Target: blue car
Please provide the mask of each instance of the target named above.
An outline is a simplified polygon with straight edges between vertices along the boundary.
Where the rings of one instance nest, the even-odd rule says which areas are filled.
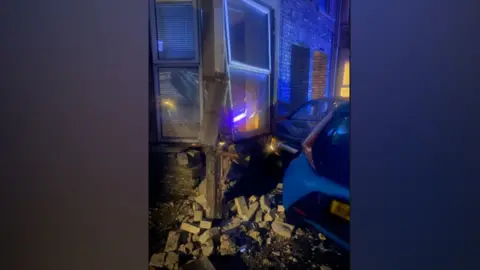
[[[313,227],[344,249],[349,250],[350,212],[350,184],[349,180],[350,170],[350,116],[349,101],[339,106],[322,118],[310,135],[303,142],[302,149],[290,163],[285,172],[283,180],[283,204],[286,210],[288,222],[292,224],[306,224]]]

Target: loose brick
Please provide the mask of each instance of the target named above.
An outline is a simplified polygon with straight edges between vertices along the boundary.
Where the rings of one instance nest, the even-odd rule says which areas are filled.
[[[251,204],[258,201],[258,197],[254,195],[253,195],[249,197],[249,203]]]
[[[199,204],[204,208],[206,207],[207,203],[207,201],[205,195],[202,194],[202,195],[197,196],[195,199],[195,201]]]
[[[260,205],[256,202],[251,205],[251,206],[248,210],[246,214],[241,218],[246,221],[250,221],[256,212],[259,206]]]
[[[199,210],[198,210],[194,212],[194,220],[195,222],[199,222],[202,221],[203,217],[203,211]]]
[[[237,217],[233,217],[231,221],[224,225],[222,229],[223,229],[224,232],[227,232],[233,230],[237,228],[242,224],[242,220],[239,218]]]
[[[179,244],[180,234],[181,236],[180,232],[174,231],[170,231],[168,235],[166,244],[164,252],[168,252],[177,250]]]
[[[153,254],[150,260],[149,266],[151,266],[159,268],[163,267],[165,262],[166,253],[160,252],[162,253],[159,253]]]
[[[271,210],[267,213],[265,215],[264,220],[267,221],[271,221],[275,220],[275,219],[277,216],[275,212],[275,210],[271,209],[273,210]]]
[[[284,237],[290,238],[292,235],[294,228],[294,226],[286,223],[276,221],[272,223],[272,230],[276,233]]]
[[[202,251],[202,254],[206,257],[210,256],[213,253],[214,249],[214,243],[212,239],[210,239],[204,243],[203,242],[201,247]]]
[[[261,209],[265,212],[269,212],[271,209],[271,204],[269,198],[267,196],[263,195],[262,197],[261,195],[260,201],[260,205]]]
[[[199,241],[200,243],[204,243],[209,240],[218,235],[219,234],[219,230],[213,228],[206,231],[202,234],[199,237]]]
[[[258,223],[262,222],[263,220],[263,213],[261,211],[257,211],[255,217],[255,222]]]
[[[188,223],[184,222],[181,225],[180,229],[186,231],[195,235],[199,233],[200,232],[200,228],[197,227]]]
[[[210,229],[212,226],[212,221],[210,221],[202,220],[200,223],[200,228],[205,229]]]
[[[248,207],[246,202],[245,197],[242,196],[240,197],[235,198],[235,203],[237,210],[238,213],[240,217],[242,217],[246,215],[248,210]]]
[[[173,252],[168,252],[165,261],[165,265],[170,269],[174,268],[179,262],[179,255],[177,253]]]

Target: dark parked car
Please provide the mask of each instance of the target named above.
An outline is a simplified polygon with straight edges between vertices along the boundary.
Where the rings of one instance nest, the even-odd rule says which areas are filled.
[[[343,103],[322,117],[322,119],[302,144],[302,151],[291,161],[286,170],[283,179],[283,204],[286,210],[288,223],[301,224],[312,226],[345,249],[349,250],[350,206],[350,184],[349,180],[350,172],[350,103]]]
[[[337,98],[324,98],[322,99],[317,99],[311,100],[301,106],[286,117],[278,120],[275,124],[274,136],[278,142],[298,150],[304,140],[312,131],[317,124],[330,112],[336,107],[341,104],[347,102],[347,99]]]

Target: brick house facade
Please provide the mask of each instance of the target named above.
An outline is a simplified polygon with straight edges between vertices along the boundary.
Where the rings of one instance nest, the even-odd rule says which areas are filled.
[[[336,35],[339,28],[336,20],[339,0],[225,0],[226,45],[228,54],[226,61],[230,80],[230,88],[226,106],[230,107],[234,118],[239,119],[233,128],[244,137],[253,134],[268,133],[272,119],[276,116],[286,114],[310,99],[339,94],[334,88],[337,50]],[[162,0],[152,0],[150,18],[152,58],[151,109],[151,143],[172,140],[181,140],[196,141],[199,130],[204,94],[202,83],[201,42],[201,0],[182,1]],[[258,48],[265,50],[265,54],[271,54],[266,58],[257,52]],[[271,108],[278,103],[278,108],[272,113]]]

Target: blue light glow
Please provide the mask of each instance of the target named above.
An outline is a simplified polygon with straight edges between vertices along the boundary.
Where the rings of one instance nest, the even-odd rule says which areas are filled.
[[[280,26],[279,39],[278,69],[277,96],[277,100],[280,104],[278,113],[285,116],[291,110],[289,107],[292,98],[296,93],[292,92],[291,81],[291,67],[292,57],[291,53],[292,45],[299,43],[310,48],[311,52],[319,50],[324,52],[330,56],[332,45],[332,34],[335,30],[335,22],[324,14],[313,9],[310,1],[298,0],[280,0],[282,8],[279,15],[282,22]],[[326,82],[327,83],[325,94],[328,97],[330,89],[330,70],[331,64],[329,60]],[[312,93],[312,69],[313,65],[311,65],[309,73],[310,73],[308,92],[309,99]],[[314,61],[312,56],[309,63]]]
[[[269,10],[266,7],[262,6],[255,2],[250,0],[244,0],[242,1],[248,4],[256,9],[260,12],[264,14],[269,14]]]
[[[241,63],[241,62],[234,61],[230,61],[230,67],[233,68],[241,70],[255,72],[255,73],[268,74],[266,75],[270,74],[270,70],[253,66]]]
[[[238,115],[233,118],[233,122],[235,123],[243,119],[247,116],[247,111],[245,110],[244,112]]]

